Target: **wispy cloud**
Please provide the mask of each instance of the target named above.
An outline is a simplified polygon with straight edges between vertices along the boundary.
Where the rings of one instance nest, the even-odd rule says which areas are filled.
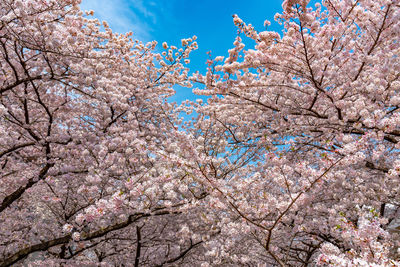
[[[134,38],[138,39],[145,42],[152,40],[151,32],[154,25],[157,21],[157,17],[155,13],[151,11],[151,1],[135,0],[83,0],[81,4],[81,10],[95,10],[95,17],[102,21],[104,20],[108,22],[113,31],[123,33],[131,31],[134,33]]]
[[[150,19],[153,24],[156,24],[157,22],[157,17],[154,11],[150,10],[153,9],[155,7],[154,3],[150,1],[136,0],[132,0],[134,1],[130,1],[130,3],[136,11],[141,13],[146,19]]]

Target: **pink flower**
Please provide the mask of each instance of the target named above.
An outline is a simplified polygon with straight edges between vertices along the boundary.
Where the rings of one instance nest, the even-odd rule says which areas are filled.
[[[80,233],[78,232],[74,232],[72,235],[72,239],[75,241],[79,241],[81,237]]]

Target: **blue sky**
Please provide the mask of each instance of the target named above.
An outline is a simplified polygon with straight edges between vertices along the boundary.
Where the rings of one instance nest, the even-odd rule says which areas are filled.
[[[211,51],[213,57],[220,56],[227,56],[228,49],[233,48],[232,44],[236,36],[236,29],[232,20],[232,15],[236,14],[247,23],[251,23],[259,31],[265,30],[263,23],[267,18],[272,24],[268,29],[281,32],[281,26],[273,20],[275,14],[282,11],[282,0],[208,0],[91,0],[82,0],[81,9],[86,10],[94,10],[97,18],[107,21],[113,31],[122,33],[132,31],[135,38],[144,42],[155,40],[160,44],[165,41],[170,45],[179,46],[182,38],[189,38],[196,34],[199,48],[191,54],[191,70],[198,70],[203,74],[206,69],[207,51]],[[179,89],[176,96],[171,100],[179,102],[185,98],[196,99],[197,97],[192,94],[192,89]]]

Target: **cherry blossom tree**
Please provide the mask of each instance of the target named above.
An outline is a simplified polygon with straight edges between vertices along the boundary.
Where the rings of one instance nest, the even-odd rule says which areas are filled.
[[[270,31],[258,32],[235,15],[234,20],[239,34],[227,58],[210,59],[207,75],[193,74],[191,80],[206,85],[194,92],[209,96],[207,103],[197,102],[177,107],[166,100],[174,93],[173,85],[189,86],[187,63],[189,53],[197,47],[195,38],[184,39],[180,48],[163,43],[158,54],[155,42],[145,44],[131,39],[131,34],[115,34],[110,28],[79,9],[79,0],[2,0],[0,4],[0,169],[0,266],[29,264],[35,266],[120,266],[310,266],[314,265],[371,266],[398,266],[399,230],[396,225],[399,217],[400,131],[399,109],[400,71],[400,5],[398,0],[325,0],[311,8],[306,0],[287,0],[283,2],[283,12],[274,18],[285,27],[282,34]],[[178,114],[195,111],[198,117],[182,125]],[[244,49],[243,34],[254,49]]]
[[[209,67],[206,75],[194,74],[192,80],[205,85],[203,89],[196,89],[195,93],[209,96],[207,103],[196,102],[185,108],[187,112],[196,111],[199,117],[186,127],[194,141],[192,147],[184,147],[190,155],[183,164],[188,174],[207,195],[206,199],[212,208],[206,218],[220,234],[203,244],[209,255],[216,258],[215,265],[309,266],[318,264],[325,266],[397,266],[399,255],[399,229],[392,226],[399,216],[400,207],[399,182],[400,115],[399,111],[400,89],[400,3],[396,0],[325,0],[311,8],[307,0],[285,0],[283,4],[283,12],[274,18],[285,27],[282,33],[268,31],[258,32],[235,15],[234,22],[238,29],[238,35],[226,59],[220,56],[208,61]],[[245,49],[245,44],[256,45],[251,49]]]
[[[179,181],[181,175],[162,158],[174,152],[173,147],[181,138],[176,125],[177,116],[173,111],[174,106],[165,100],[174,93],[173,85],[187,86],[187,70],[185,66],[189,53],[197,47],[195,38],[185,39],[181,48],[162,44],[162,54],[155,52],[157,42],[144,43],[131,40],[131,34],[116,34],[103,22],[90,18],[91,12],[82,12],[79,8],[79,0],[0,0],[0,234],[0,267],[21,264],[60,266],[66,262],[71,266],[81,266],[87,264],[150,266],[172,264],[185,261],[190,251],[200,246],[203,241],[188,234],[185,225],[195,224],[195,216],[184,211],[193,204],[191,198],[182,197],[189,188]],[[199,233],[209,231],[198,226]]]

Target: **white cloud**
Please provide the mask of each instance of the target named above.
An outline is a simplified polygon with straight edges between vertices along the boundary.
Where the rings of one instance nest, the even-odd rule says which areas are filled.
[[[156,23],[156,15],[147,8],[143,0],[133,0],[129,1],[125,0],[83,0],[81,4],[81,10],[94,10],[95,12],[94,17],[98,18],[101,21],[106,20],[114,32],[124,33],[132,31],[134,35],[134,38],[146,42],[152,40],[151,35],[151,26],[149,22]]]
[[[154,25],[157,21],[157,18],[155,14],[154,13],[150,11],[149,7],[148,7],[143,3],[145,2],[154,7],[155,6],[154,3],[148,1],[138,0],[132,0],[131,3],[135,9],[141,13],[145,18],[147,18],[151,19],[151,20]]]

